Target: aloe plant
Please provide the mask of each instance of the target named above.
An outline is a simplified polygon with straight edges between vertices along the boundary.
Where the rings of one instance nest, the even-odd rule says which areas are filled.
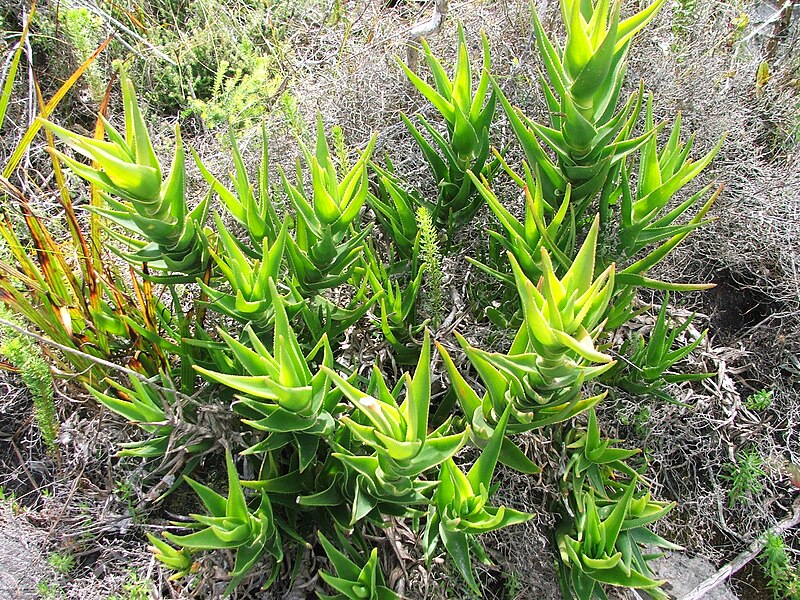
[[[123,74],[122,83],[125,119],[125,137],[101,116],[109,141],[98,140],[74,134],[52,123],[42,120],[42,125],[64,141],[74,150],[97,164],[97,168],[88,166],[57,151],[53,151],[74,173],[102,190],[107,207],[94,206],[90,209],[143,240],[119,233],[106,226],[107,235],[133,247],[135,251],[122,253],[126,260],[158,270],[164,274],[148,276],[157,282],[192,282],[209,268],[208,242],[203,229],[208,211],[209,197],[204,198],[193,210],[188,207],[185,186],[185,157],[179,129],[176,125],[176,145],[172,167],[166,181],[162,181],[162,169],[153,149],[144,119],[138,104],[133,84]]]
[[[480,596],[480,590],[475,579],[471,565],[470,550],[474,550],[484,563],[490,562],[475,540],[475,536],[529,520],[534,516],[503,506],[495,507],[488,504],[493,474],[500,454],[510,414],[510,405],[504,412],[481,454],[465,475],[451,458],[446,460],[441,465],[438,485],[430,504],[423,541],[426,559],[430,560],[439,542],[443,544],[464,579],[472,591]]]
[[[268,282],[275,318],[272,353],[271,353],[251,327],[245,327],[245,340],[251,347],[220,330],[219,334],[233,353],[235,367],[247,374],[217,372],[198,366],[194,368],[205,378],[242,393],[238,396],[237,410],[248,415],[243,421],[245,425],[268,434],[266,438],[247,449],[248,454],[266,452],[292,443],[299,451],[300,471],[314,463],[320,436],[336,427],[332,415],[341,395],[329,390],[328,377],[323,370],[312,374],[313,359],[322,350],[322,364],[333,367],[333,354],[326,336],[322,337],[316,345],[307,355],[303,354],[296,334],[291,326],[280,295],[271,277]]]
[[[640,589],[645,589],[654,600],[666,600],[670,597],[659,588],[667,581],[654,579],[646,561],[655,557],[642,552],[646,546],[675,550],[680,548],[648,530],[645,526],[663,516],[673,505],[654,505],[647,494],[638,498],[633,498],[638,481],[634,478],[620,496],[611,501],[603,502],[595,501],[593,488],[581,495],[581,504],[577,508],[577,518],[568,517],[557,527],[556,540],[562,562],[560,577],[562,591],[566,596],[580,600],[602,599],[607,597],[602,588],[603,584]]]
[[[258,258],[257,253],[263,247],[265,237],[271,245],[276,241],[281,221],[275,209],[270,193],[268,147],[266,126],[262,124],[261,135],[261,159],[255,184],[249,180],[247,171],[235,137],[233,127],[229,131],[229,142],[235,170],[230,178],[233,185],[233,192],[225,186],[208,170],[197,154],[193,152],[194,159],[201,173],[225,206],[228,213],[248,234],[253,258]],[[249,249],[245,244],[242,249],[247,253]]]
[[[585,487],[589,487],[604,498],[608,497],[607,487],[611,486],[612,490],[618,488],[617,479],[624,476],[634,480],[637,476],[636,471],[626,464],[626,460],[640,453],[640,449],[625,449],[612,446],[617,440],[602,439],[595,411],[592,407],[588,412],[588,424],[585,431],[576,428],[567,433],[566,449],[570,453],[562,479],[571,486],[572,490],[579,502]]]
[[[432,53],[426,42],[422,40],[426,61],[433,75],[434,86],[429,85],[404,64],[400,64],[411,82],[433,105],[441,114],[447,125],[448,137],[444,137],[422,116],[417,117],[420,123],[433,140],[432,146],[408,117],[401,115],[408,129],[422,150],[435,178],[439,191],[436,204],[427,206],[437,225],[450,231],[470,220],[481,206],[481,198],[476,192],[468,173],[490,175],[496,165],[486,164],[490,154],[489,129],[495,110],[496,98],[489,85],[490,54],[486,37],[482,34],[483,67],[477,86],[473,93],[473,77],[462,26],[459,23],[457,55],[452,81],[448,76],[440,62]]]
[[[680,141],[681,118],[679,112],[667,141],[660,151],[654,136],[641,145],[635,193],[631,190],[628,169],[624,166],[622,174],[620,192],[621,217],[620,244],[621,255],[630,258],[649,245],[660,243],[676,235],[688,233],[708,221],[691,221],[686,224],[675,224],[676,220],[707,196],[711,186],[707,186],[670,210],[666,210],[668,203],[675,193],[699,175],[718,153],[724,141],[724,136],[711,150],[698,160],[688,158],[693,146],[693,135],[685,144]],[[647,129],[654,129],[652,98],[650,93],[647,103],[645,125]]]
[[[122,444],[120,456],[161,457],[174,452],[178,448],[182,449],[180,454],[192,456],[209,449],[215,441],[210,432],[204,428],[196,426],[196,406],[190,405],[180,407],[181,419],[177,418],[178,404],[187,404],[187,398],[179,398],[179,392],[173,389],[170,382],[163,379],[158,382],[145,382],[134,376],[130,376],[131,388],[112,381],[108,390],[102,392],[90,386],[86,386],[96,400],[113,412],[123,417],[143,430],[149,436],[140,441]]]
[[[663,146],[658,144],[652,103],[641,87],[618,107],[630,39],[656,15],[664,0],[621,20],[619,0],[561,0],[568,38],[564,49],[548,40],[536,15],[534,27],[546,72],[541,81],[550,117],[548,125],[537,124],[512,107],[491,77],[488,43],[482,36],[483,70],[476,78],[461,26],[452,78],[423,41],[432,84],[403,66],[408,77],[445,120],[443,134],[423,118],[403,118],[434,174],[439,193],[429,201],[402,181],[387,159],[386,168],[374,167],[378,186],[370,195],[367,172],[376,137],[351,167],[341,146],[334,161],[320,119],[313,149],[303,146],[295,180],[281,174],[290,214],[279,214],[271,197],[265,128],[258,177],[252,182],[235,138],[229,137],[234,172],[223,183],[194,155],[211,192],[197,202],[187,197],[183,146],[177,129],[173,165],[166,175],[154,152],[132,85],[123,77],[124,133],[103,121],[108,139],[81,137],[42,120],[50,145],[54,134],[93,164],[89,165],[52,151],[56,181],[63,188],[62,162],[102,192],[103,205],[93,199],[90,218],[127,249],[117,251],[140,272],[127,287],[113,267],[102,264],[100,230],[85,241],[64,188],[60,196],[78,258],[77,268],[6,178],[20,156],[16,150],[0,184],[21,209],[36,256],[31,258],[7,217],[0,230],[17,266],[0,265],[0,296],[58,344],[83,351],[94,398],[144,431],[144,440],[123,446],[122,454],[168,463],[176,451],[195,460],[217,442],[201,421],[200,402],[211,394],[228,401],[240,423],[220,443],[257,462],[253,480],[240,481],[231,452],[226,450],[227,497],[187,477],[207,513],[192,515],[191,534],[149,538],[156,558],[180,577],[196,571],[195,553],[222,548],[236,553],[227,594],[266,556],[275,579],[288,545],[308,548],[317,536],[333,568],[319,573],[338,599],[393,600],[367,532],[395,517],[423,523],[423,546],[428,561],[443,547],[472,592],[480,593],[472,560],[489,561],[476,536],[527,520],[532,516],[491,502],[493,473],[499,461],[527,474],[541,471],[516,444],[519,432],[562,423],[588,410],[588,424],[553,437],[562,443],[564,511],[555,536],[562,561],[561,580],[566,596],[605,599],[604,585],[640,587],[662,598],[645,546],[676,548],[647,529],[674,505],[653,499],[633,458],[639,452],[602,437],[593,408],[605,394],[584,395],[584,384],[594,381],[659,394],[665,381],[695,378],[671,371],[694,346],[671,348],[688,325],[669,327],[664,303],[651,337],[622,347],[638,371],[614,363],[609,333],[631,316],[637,286],[674,290],[704,287],[652,280],[647,273],[693,230],[703,225],[714,198],[708,188],[672,207],[671,198],[710,163],[720,146],[693,161],[691,138],[683,144],[679,116]],[[416,301],[423,289],[434,325],[443,317],[441,260],[435,224],[448,230],[448,244],[485,201],[500,222],[482,269],[502,280],[520,299],[491,314],[502,325],[519,329],[508,353],[486,352],[455,336],[484,386],[479,396],[439,344],[452,389],[433,417],[430,334],[417,349]],[[417,363],[393,388],[379,367],[362,386],[357,323],[372,307],[397,362]],[[528,159],[518,176],[496,150],[490,157],[489,130],[499,98]],[[130,367],[154,377],[100,386],[92,356],[107,359],[124,354]],[[500,164],[525,196],[525,216],[515,217],[489,181]],[[368,201],[392,249],[379,256],[360,217]],[[480,457],[465,473],[456,463],[456,454],[470,442]],[[215,194],[221,203],[208,232],[206,220]],[[181,391],[168,389],[179,365]],[[206,332],[205,318],[214,318],[218,334]],[[450,415],[454,397],[466,418]],[[0,124],[9,99],[0,97]]]
[[[215,282],[215,288],[198,278],[197,283],[208,299],[204,303],[210,308],[244,323],[263,325],[271,319],[274,311],[268,282],[279,280],[287,236],[288,220],[282,226],[276,240],[270,246],[268,236],[263,237],[258,258],[252,260],[241,247],[239,243],[226,227],[219,216],[215,214],[214,218],[219,236],[219,249],[209,251],[224,279],[230,287],[230,292],[221,291]]]
[[[693,342],[673,349],[675,342],[684,334],[691,325],[693,317],[688,318],[681,325],[671,326],[667,314],[670,295],[666,293],[653,327],[647,339],[636,333],[622,344],[619,351],[621,356],[625,356],[625,361],[617,363],[614,368],[605,375],[604,379],[630,393],[638,395],[651,395],[669,402],[676,401],[663,390],[666,384],[701,380],[714,376],[714,373],[680,373],[672,372],[672,368],[697,348],[703,342],[707,331],[702,332]]]
[[[322,600],[399,600],[399,596],[386,586],[378,562],[377,548],[373,548],[367,561],[362,565],[355,562],[345,554],[333,546],[329,540],[320,531],[319,538],[327,556],[336,571],[336,576],[324,571],[320,572],[322,579],[338,593],[332,596],[318,593],[318,597]],[[353,555],[357,554],[354,547],[348,543]]]
[[[563,200],[557,210],[553,212],[548,224],[545,220],[545,207],[552,211],[543,198],[542,176],[535,177],[527,165],[523,160],[525,175],[524,180],[507,167],[507,171],[524,191],[525,201],[524,223],[520,222],[509,212],[491,189],[486,180],[480,181],[472,175],[473,182],[500,223],[504,233],[488,230],[488,234],[508,252],[512,254],[527,278],[535,282],[543,273],[543,265],[541,261],[541,251],[544,247],[557,259],[554,268],[557,272],[569,269],[574,239],[574,227],[570,227],[572,233],[564,239],[559,239],[561,231],[566,227],[566,219],[571,203],[571,185],[567,185]],[[513,277],[509,274],[498,270],[473,259],[467,259],[475,265],[509,285],[513,285]]]
[[[620,20],[620,1],[561,0],[560,6],[567,33],[564,49],[548,38],[535,10],[534,23],[536,39],[549,79],[549,85],[542,75],[541,84],[549,110],[550,126],[538,124],[514,109],[496,85],[498,96],[530,164],[537,164],[543,176],[545,198],[555,199],[565,192],[567,184],[572,185],[572,200],[578,221],[582,218],[594,196],[605,189],[604,195],[610,193],[621,161],[655,134],[654,127],[637,137],[630,137],[641,106],[642,92],[634,93],[621,109],[615,113],[625,74],[627,53],[633,36],[655,17],[665,0],[658,0],[626,19]],[[552,149],[558,158],[554,163],[545,151],[542,144]]]
[[[594,410],[590,410],[587,427],[583,431],[576,429],[568,433],[565,441],[566,467],[562,478],[566,508],[556,531],[556,540],[561,558],[560,571],[562,590],[567,597],[583,600],[606,598],[602,584],[646,589],[650,596],[664,600],[668,597],[659,588],[665,582],[654,579],[646,562],[656,556],[649,554],[652,547],[674,550],[680,548],[651,532],[647,526],[666,515],[676,504],[652,500],[650,491],[636,492],[645,479],[627,461],[639,453],[639,449],[626,449],[613,446],[618,440],[603,439]]]
[[[484,382],[488,391],[482,400],[465,382],[446,352],[442,354],[461,406],[477,431],[485,428],[477,422],[496,423],[507,406],[511,406],[513,418],[508,430],[514,433],[565,420],[597,403],[605,394],[586,399],[581,396],[582,385],[611,368],[614,362],[611,356],[598,350],[594,341],[603,331],[603,317],[614,289],[614,265],[595,278],[594,269],[599,219],[596,219],[587,237],[569,269],[561,279],[555,276],[550,256],[545,248],[541,248],[541,263],[543,267],[540,289],[527,278],[511,253],[509,255],[522,307],[524,321],[508,353],[488,353],[472,347],[462,336],[456,337]]]
[[[66,353],[63,360],[55,359],[63,371],[81,372],[80,379],[90,380],[102,380],[102,369],[89,358],[93,356],[108,357],[120,347],[138,347],[138,337],[128,326],[121,315],[126,313],[140,323],[143,319],[141,314],[136,314],[136,306],[123,292],[124,288],[112,280],[101,286],[95,279],[85,294],[83,278],[77,276],[70,267],[67,257],[39,217],[34,214],[20,192],[19,197],[32,244],[25,244],[7,213],[0,223],[0,236],[11,254],[10,260],[0,262],[0,293],[3,303],[55,342],[86,354]],[[157,367],[150,361],[151,353],[143,354],[142,369],[154,367],[149,373],[157,372]],[[94,276],[97,264],[88,257],[83,266]],[[109,302],[110,297],[124,300],[115,307]],[[82,233],[75,229],[76,242]],[[69,215],[75,217],[70,204]]]
[[[427,331],[413,379],[408,373],[403,379],[407,396],[402,403],[398,403],[399,385],[394,393],[390,391],[380,371],[374,369],[371,387],[375,396],[364,393],[326,366],[320,368],[358,409],[365,419],[345,415],[340,419],[350,431],[354,439],[365,445],[373,454],[366,455],[340,451],[334,454],[347,468],[359,474],[363,485],[358,488],[357,496],[354,500],[354,518],[360,518],[380,503],[393,502],[400,504],[411,501],[416,504],[428,502],[422,493],[432,487],[428,482],[416,481],[419,476],[443,463],[457,452],[467,440],[468,432],[449,433],[451,423],[449,419],[432,431],[428,431],[430,401],[431,396],[430,367],[431,356],[429,335]]]
[[[23,216],[29,242],[19,234],[9,214],[5,212],[0,223],[0,235],[10,255],[8,261],[0,261],[0,297],[13,312],[22,316],[49,339],[65,347],[79,351],[64,353],[63,358],[52,357],[64,372],[74,372],[78,380],[96,385],[102,380],[105,368],[91,357],[106,359],[121,353],[132,357],[126,364],[134,370],[151,376],[168,370],[165,338],[175,322],[150,292],[150,281],[141,282],[134,276],[127,283],[118,273],[116,265],[93,252],[73,208],[58,161],[53,159],[55,178],[61,188],[59,199],[69,231],[70,241],[79,256],[79,270],[75,269],[67,245],[58,243],[43,219],[36,214],[22,192],[5,180],[3,185],[18,206]],[[152,338],[157,338],[165,343],[152,343]]]
[[[176,571],[167,579],[170,581],[175,581],[187,575],[195,569],[196,563],[193,561],[191,552],[188,548],[177,549],[160,539],[148,533],[146,535],[151,545],[148,548],[158,561],[171,570]]]
[[[291,184],[283,173],[284,188],[297,214],[295,221],[296,228],[295,237],[287,240],[288,257],[300,290],[309,293],[341,284],[349,278],[355,262],[363,248],[363,242],[371,227],[366,227],[356,234],[353,228],[367,197],[367,177],[366,166],[375,143],[375,135],[370,141],[362,156],[340,180],[325,136],[321,117],[318,121],[315,154],[302,145],[305,161],[311,173],[312,183],[312,192],[310,196],[306,193],[299,176],[296,184]]]
[[[390,252],[389,265],[384,264],[377,255],[375,250],[368,247],[367,258],[368,262],[366,273],[374,292],[379,298],[378,302],[381,331],[392,347],[399,360],[406,360],[411,356],[416,356],[416,350],[409,347],[413,334],[418,332],[424,325],[416,323],[416,307],[426,267],[424,263],[420,266],[416,251],[410,265],[410,274],[405,286],[401,287],[400,277],[392,277],[391,270],[402,269],[407,265],[394,260]]]
[[[600,261],[628,260],[654,244],[646,256],[618,270],[618,295],[608,321],[612,329],[632,317],[628,307],[633,296],[632,285],[674,290],[707,289],[703,284],[680,284],[651,280],[645,273],[692,231],[705,223],[704,218],[717,194],[703,201],[710,189],[703,189],[673,208],[666,208],[673,195],[695,177],[712,161],[724,140],[696,161],[690,159],[691,139],[685,146],[680,140],[680,120],[679,116],[664,147],[658,152],[656,134],[663,125],[654,123],[651,96],[648,100],[643,134],[632,135],[643,105],[643,88],[631,95],[619,111],[615,110],[625,75],[627,55],[632,38],[654,18],[665,0],[657,0],[624,20],[619,17],[621,2],[561,0],[560,7],[568,34],[564,48],[549,39],[534,11],[534,29],[549,81],[540,78],[550,116],[549,127],[535,122],[511,106],[495,82],[497,94],[530,164],[537,166],[546,212],[559,211],[570,188],[570,212],[575,220],[547,229],[551,252],[561,249],[566,256],[577,225],[586,222],[586,212],[594,198],[600,193],[599,207],[604,234],[615,230],[611,223],[612,211],[619,210],[619,241],[603,240],[611,252]],[[639,168],[637,190],[631,190],[628,157],[639,149]],[[686,223],[677,222],[693,206],[701,204],[700,213]],[[545,153],[544,146],[556,153],[555,162]]]
[[[418,228],[416,218],[416,207],[426,205],[419,193],[411,188],[394,173],[393,166],[387,157],[387,165],[385,169],[371,163],[372,169],[377,172],[378,194],[368,193],[367,202],[373,209],[377,219],[386,233],[392,238],[400,255],[407,259],[412,259],[417,245]]]
[[[230,573],[231,580],[225,590],[225,596],[230,595],[238,584],[262,556],[269,555],[274,572],[283,557],[283,549],[268,496],[262,490],[258,506],[254,509],[249,508],[229,450],[226,454],[228,482],[228,498],[224,497],[208,487],[187,477],[183,478],[198,496],[209,515],[193,514],[194,523],[189,526],[199,530],[185,535],[178,535],[166,532],[164,538],[185,552],[204,550],[231,549],[236,551],[235,563]],[[175,554],[157,547],[159,551],[156,555],[168,567],[175,568]],[[185,570],[185,562],[181,562],[177,565],[180,570]]]

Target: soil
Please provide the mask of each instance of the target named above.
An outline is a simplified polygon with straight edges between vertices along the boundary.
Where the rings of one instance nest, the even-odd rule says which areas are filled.
[[[720,344],[729,345],[742,336],[748,329],[756,327],[772,314],[781,311],[783,307],[751,281],[745,281],[746,274],[734,274],[730,270],[722,268],[717,270],[709,280],[715,284],[714,288],[706,291],[700,296],[706,313],[710,316],[710,324]]]
[[[766,594],[771,594],[766,597],[771,597],[772,592],[769,592],[768,581],[759,565],[757,561],[748,564],[740,571],[734,575],[731,582],[740,600],[764,600]]]
[[[14,514],[13,503],[6,501],[0,501],[0,561],[0,600],[32,600],[39,597],[36,585],[53,573],[48,566],[41,545],[45,536],[45,532],[27,523],[24,517]]]

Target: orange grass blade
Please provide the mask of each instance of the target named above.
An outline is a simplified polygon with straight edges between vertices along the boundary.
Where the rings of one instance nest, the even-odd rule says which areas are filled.
[[[29,26],[35,15],[35,0],[31,7],[31,11],[28,19],[25,24],[21,33],[17,48],[10,65],[6,80],[3,86],[2,94],[0,97],[0,129],[2,129],[13,86],[27,35],[29,30]]]
[[[127,10],[123,7],[117,4],[111,0],[108,0],[109,5],[114,9],[119,11],[125,15],[142,33],[146,34],[148,30],[145,26],[132,12]]]
[[[69,77],[45,106],[42,110],[39,116],[45,119],[50,115],[66,94],[73,86],[80,77],[106,47],[112,38],[110,37],[105,40],[91,56]],[[18,165],[36,134],[42,126],[40,120],[34,120],[19,143],[2,172],[3,177],[8,178],[14,171]]]
[[[0,178],[0,183],[17,201],[29,232],[35,249],[38,262],[49,292],[57,296],[53,300],[60,305],[70,305],[76,300],[84,302],[81,283],[75,277],[66,261],[62,251],[40,220],[33,212],[22,192],[6,180]],[[11,228],[11,224],[7,221],[6,226]],[[20,253],[25,251],[19,248]]]
[[[97,291],[97,285],[94,268],[89,254],[89,250],[73,209],[71,199],[59,161],[55,154],[50,153],[54,171],[54,176],[59,192],[59,200],[65,215],[74,245],[79,251],[79,258],[83,273],[83,279],[89,290],[89,303],[94,309],[99,309],[99,297]],[[76,289],[73,285],[74,292],[85,309],[88,310],[84,297],[82,286],[79,285]],[[50,130],[45,130],[48,147],[54,149],[54,138]],[[39,87],[37,83],[36,91],[40,106],[45,105]]]
[[[146,329],[158,335],[159,331],[152,286],[151,281],[145,277],[142,280],[142,286],[140,286],[134,269],[130,267],[131,278],[134,291],[139,304],[139,310],[142,317],[143,323]],[[168,372],[168,362],[166,356],[160,347],[155,343],[148,347],[148,351],[152,350],[158,360],[160,367],[164,372]]]
[[[23,247],[21,242],[17,236],[10,218],[7,212],[3,210],[3,220],[0,224],[0,235],[5,241],[16,262],[22,271],[25,277],[32,281],[35,281],[42,291],[46,288],[46,283],[42,277],[41,273]],[[4,178],[0,177],[0,186],[7,188],[11,184]],[[12,185],[10,189],[15,189]],[[10,272],[10,268],[5,271]]]
[[[101,251],[102,229],[99,215],[95,211],[91,211],[90,216],[90,231],[91,247],[94,260],[101,264],[105,265],[101,259]],[[105,130],[103,122],[99,117],[101,114],[104,118],[108,118],[108,110],[112,90],[117,78],[116,71],[113,75],[106,88],[98,112],[98,118],[95,125],[94,139],[99,140],[103,139]],[[90,205],[93,207],[98,207],[102,205],[102,200],[99,189],[92,183],[90,186]],[[97,163],[93,162],[92,165],[95,169],[98,167]],[[106,273],[110,280],[110,273]]]

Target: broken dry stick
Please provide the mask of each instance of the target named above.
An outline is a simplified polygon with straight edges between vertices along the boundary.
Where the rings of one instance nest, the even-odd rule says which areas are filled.
[[[747,549],[738,555],[731,561],[679,599],[680,600],[700,600],[713,589],[722,583],[760,554],[766,543],[767,534],[779,536],[800,523],[800,496],[793,503],[792,507],[793,511],[787,518],[768,530],[766,534],[761,536],[750,544]]]
[[[407,59],[406,63],[411,70],[416,73],[418,69],[419,57],[418,43],[421,38],[429,36],[438,32],[442,26],[448,10],[448,4],[449,0],[435,0],[434,12],[432,16],[427,20],[414,26],[409,33],[410,41],[407,51]]]

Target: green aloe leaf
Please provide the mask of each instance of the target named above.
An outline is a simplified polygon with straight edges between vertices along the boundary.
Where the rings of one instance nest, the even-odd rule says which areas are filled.
[[[621,498],[615,502],[616,504],[610,515],[602,522],[602,526],[605,536],[605,544],[604,549],[606,554],[610,554],[613,550],[615,544],[624,523],[637,482],[635,478],[630,484]]]
[[[426,328],[419,359],[413,377],[407,386],[407,396],[399,411],[404,414],[408,427],[406,440],[420,440],[425,439],[427,433],[431,390],[430,369],[431,353],[429,332]]]
[[[472,591],[476,594],[480,595],[480,589],[475,579],[473,574],[469,551],[469,541],[466,533],[458,531],[453,531],[441,525],[439,528],[441,538],[449,556],[453,561],[462,577]]]
[[[452,102],[447,99],[435,89],[429,85],[417,75],[401,61],[398,58],[398,64],[412,83],[434,106],[443,116],[448,122],[452,122],[454,118],[454,106]]]
[[[226,451],[226,462],[229,488],[226,509],[226,515],[232,519],[246,520],[249,514],[246,501],[239,481],[238,474],[231,455],[230,451]]]
[[[361,569],[351,560],[344,554],[334,547],[321,531],[317,534],[326,554],[333,565],[339,577],[352,582],[358,581],[359,577],[361,573]]]
[[[177,535],[167,532],[164,534],[167,540],[178,546],[189,548],[193,550],[213,550],[225,548],[235,548],[241,545],[241,542],[224,542],[218,538],[212,530],[209,528],[201,531],[185,535]]]
[[[473,493],[478,494],[482,486],[487,491],[491,486],[491,481],[499,456],[505,434],[506,429],[511,412],[511,405],[509,404],[503,413],[492,435],[476,461],[467,474],[467,479],[472,487]]]

